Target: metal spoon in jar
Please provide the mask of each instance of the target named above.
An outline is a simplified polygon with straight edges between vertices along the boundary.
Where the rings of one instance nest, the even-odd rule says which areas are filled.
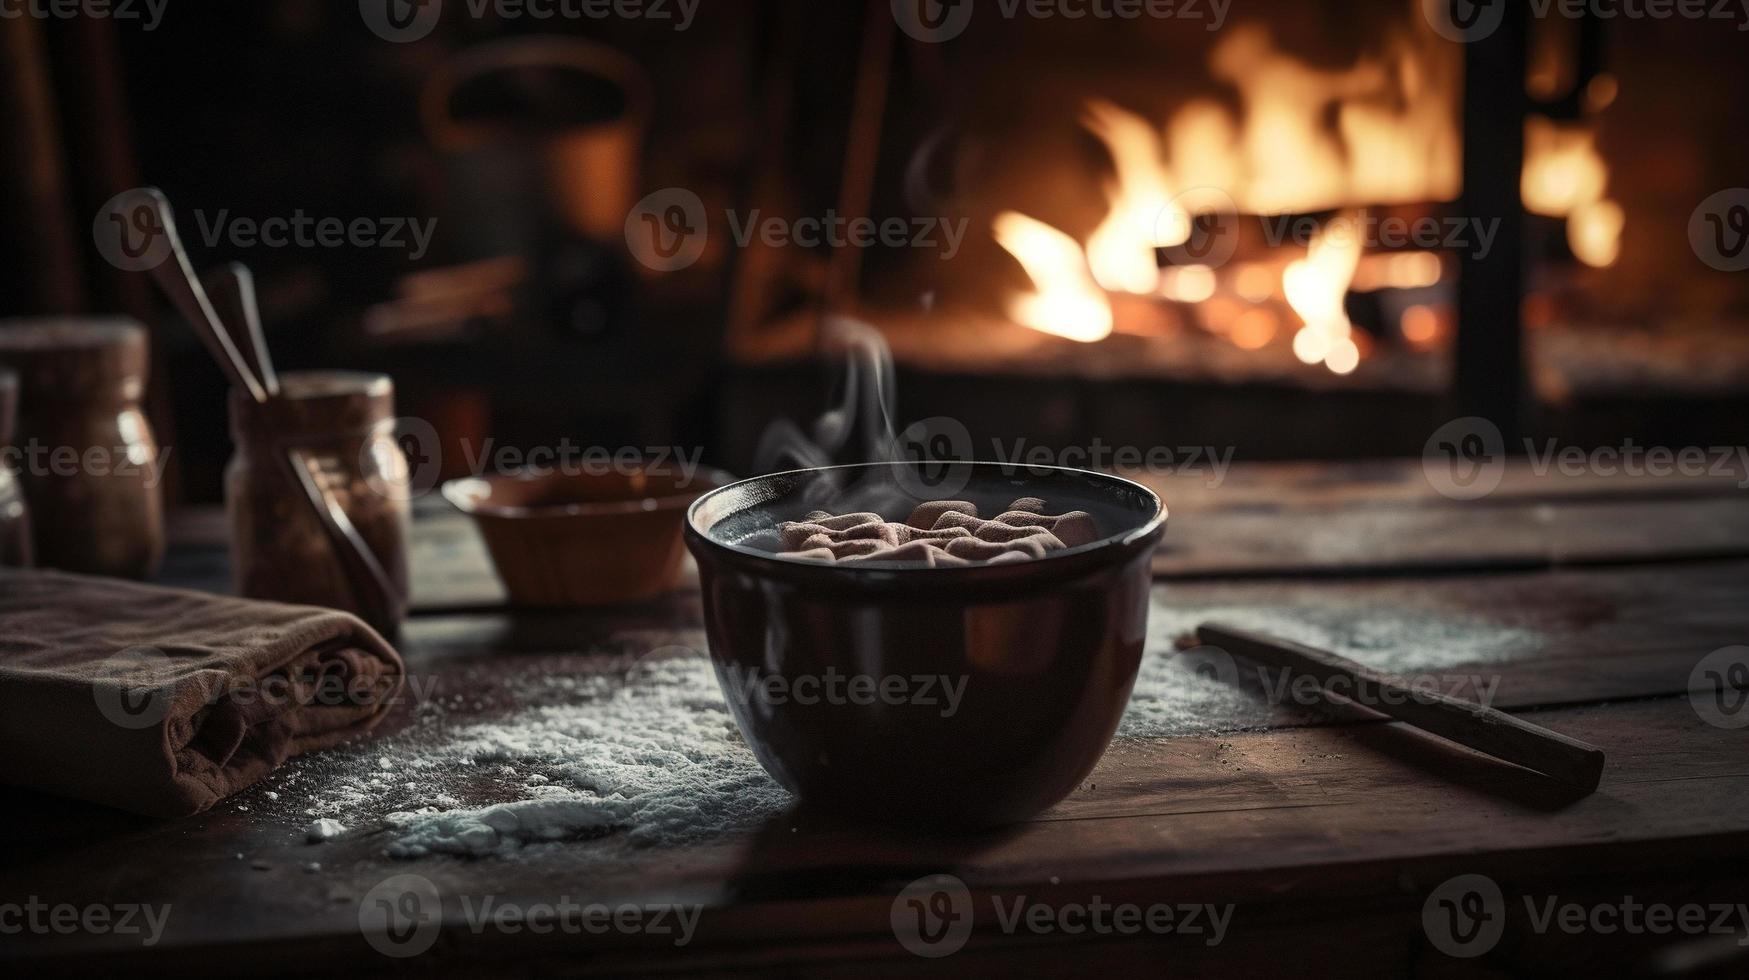
[[[143,206],[150,208],[176,262],[162,262],[152,269],[154,279],[193,326],[233,385],[245,391],[257,405],[283,396],[261,326],[252,273],[242,263],[230,263],[209,277],[228,314],[221,319],[202,281],[196,275],[178,235],[170,203],[158,188],[143,188]],[[302,490],[329,537],[369,619],[383,624],[400,621],[406,602],[340,502],[318,480],[319,464],[305,449],[290,445],[283,456],[294,484]],[[245,356],[224,324],[226,320],[243,325]]]
[[[245,264],[234,261],[209,270],[203,282],[222,323],[241,326],[233,336],[244,362],[252,371],[270,397],[279,397],[280,387],[263,330],[252,272]]]
[[[150,270],[153,278],[193,327],[234,386],[245,390],[256,403],[265,403],[269,395],[242,357],[215,310],[199,278],[195,275],[187,253],[177,232],[172,209],[165,195],[155,187],[139,188],[143,200],[131,206],[149,208],[155,223],[155,230],[164,236],[174,262],[160,262]]]

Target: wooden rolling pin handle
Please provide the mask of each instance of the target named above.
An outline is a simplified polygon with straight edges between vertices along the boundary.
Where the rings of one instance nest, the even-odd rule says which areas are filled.
[[[1524,721],[1506,713],[1436,691],[1412,688],[1401,680],[1327,651],[1268,635],[1208,622],[1196,628],[1199,641],[1261,664],[1312,678],[1328,691],[1337,680],[1357,691],[1371,689],[1379,696],[1367,698],[1361,706],[1491,756],[1543,774],[1591,792],[1598,787],[1605,761],[1604,752],[1595,746]]]

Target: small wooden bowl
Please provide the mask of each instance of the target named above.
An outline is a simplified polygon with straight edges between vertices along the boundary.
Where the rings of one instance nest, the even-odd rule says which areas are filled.
[[[700,469],[688,481],[678,469],[638,469],[600,474],[556,471],[466,478],[446,482],[441,489],[445,498],[474,519],[513,604],[525,606],[592,606],[649,599],[677,587],[685,551],[682,536],[686,508],[704,492],[732,481],[726,474]]]

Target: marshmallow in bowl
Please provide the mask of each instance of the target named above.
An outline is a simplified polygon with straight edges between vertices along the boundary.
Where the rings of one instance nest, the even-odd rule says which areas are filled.
[[[850,564],[870,561],[915,563],[933,568],[1014,562],[1042,558],[1048,553],[1089,543],[1100,536],[1092,516],[1082,510],[1056,515],[1046,514],[1047,502],[1031,497],[1017,499],[993,519],[982,518],[976,505],[966,501],[931,501],[919,504],[903,522],[887,521],[872,511],[838,515],[823,511],[810,512],[800,521],[778,523],[775,529],[751,537],[743,543],[772,550],[787,557]]]

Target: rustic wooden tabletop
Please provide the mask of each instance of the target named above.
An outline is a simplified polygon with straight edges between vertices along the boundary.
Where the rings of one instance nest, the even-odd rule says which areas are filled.
[[[1148,649],[1131,711],[1098,769],[1066,801],[1024,825],[970,837],[924,837],[859,826],[783,803],[740,756],[696,789],[716,807],[683,814],[682,833],[629,835],[612,826],[554,841],[452,842],[420,851],[393,813],[531,798],[566,772],[539,770],[539,749],[456,750],[529,727],[584,742],[588,731],[556,731],[639,677],[706,679],[696,583],[647,607],[557,614],[510,611],[467,524],[431,507],[417,526],[414,611],[401,640],[412,691],[372,740],[292,762],[258,786],[197,817],[164,823],[9,791],[0,901],[56,906],[168,905],[159,935],[28,930],[0,938],[0,959],[25,958],[32,973],[104,968],[183,973],[803,973],[838,976],[1143,970],[1184,975],[1507,975],[1592,969],[1604,974],[1741,975],[1749,966],[1749,920],[1698,928],[1607,928],[1594,910],[1646,904],[1730,910],[1749,895],[1749,706],[1710,685],[1702,658],[1749,641],[1749,494],[1731,479],[1566,478],[1515,465],[1487,498],[1458,502],[1433,491],[1417,462],[1234,467],[1216,488],[1205,473],[1153,478],[1172,511],[1156,567]],[[1322,708],[1217,676],[1206,657],[1179,652],[1185,632],[1207,617],[1256,626],[1475,696],[1609,753],[1601,788],[1589,797],[1353,708]],[[647,920],[599,932],[480,920],[482,902],[524,913],[563,902],[699,915],[685,939]],[[166,576],[179,584],[223,588],[226,556],[213,514],[184,515]],[[360,910],[381,898],[437,902],[416,928],[368,934]],[[1127,928],[1119,910],[1162,907],[1176,928]],[[308,826],[325,815],[345,827],[332,841],[308,843]]]

